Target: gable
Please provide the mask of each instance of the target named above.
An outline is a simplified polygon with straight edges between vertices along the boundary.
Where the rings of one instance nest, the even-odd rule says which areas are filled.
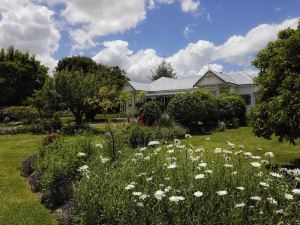
[[[128,83],[124,86],[123,90],[128,92],[132,92],[136,90]]]
[[[208,72],[204,75],[203,76],[195,85],[197,87],[201,86],[218,85],[226,84],[226,82],[225,82],[213,73],[209,71],[210,72]]]

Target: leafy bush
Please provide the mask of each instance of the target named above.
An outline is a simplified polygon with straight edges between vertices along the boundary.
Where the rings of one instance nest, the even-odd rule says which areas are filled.
[[[222,95],[218,97],[217,97],[220,116],[220,120],[225,121],[225,122],[229,127],[231,126],[235,127],[239,124],[241,125],[245,125],[246,123],[246,106],[243,100],[240,96],[232,94],[225,94],[227,95]],[[238,119],[238,121],[235,120]]]
[[[138,125],[134,125],[127,131],[128,133],[128,138],[129,146],[133,148],[135,148],[139,146],[147,146],[148,142],[155,139],[155,135],[154,128]]]
[[[74,201],[74,210],[75,216],[80,224],[150,224],[187,224],[231,224],[235,225],[246,224],[298,224],[300,216],[299,204],[300,200],[298,194],[300,190],[296,189],[298,181],[287,177],[281,172],[267,171],[261,163],[272,160],[270,154],[262,159],[246,151],[240,150],[234,150],[234,144],[228,142],[228,146],[224,148],[210,149],[197,148],[180,145],[167,148],[163,146],[131,150],[124,151],[115,165],[102,163],[97,160],[91,162],[90,173],[75,184]]]
[[[81,175],[79,168],[87,163],[96,151],[96,147],[89,138],[81,139],[74,143],[65,142],[62,138],[59,138],[52,143],[42,147],[36,162],[35,169],[38,175],[39,175],[34,182],[38,184],[43,191],[42,202],[44,204],[49,208],[53,208],[62,204],[66,201],[72,198],[73,190],[72,185],[74,181],[80,179]]]
[[[216,125],[218,117],[218,112],[217,103],[213,96],[206,92],[201,90],[202,91],[197,91],[193,93],[179,94],[174,96],[169,103],[168,108],[169,115],[177,122],[193,131],[199,131],[201,127],[200,128],[199,124],[203,124],[206,129],[210,129]]]
[[[186,133],[187,133],[187,129],[184,128],[179,125],[175,124],[174,124],[170,127],[150,127],[137,124],[133,124],[133,125],[123,130],[123,135],[124,133],[125,139],[123,140],[127,140],[127,143],[130,147],[135,148],[143,146],[147,146],[149,142],[154,140],[167,141],[172,140],[172,142],[174,138],[183,138]]]
[[[146,103],[145,103],[142,108],[142,113],[145,124],[149,125],[153,125],[155,121],[159,120],[159,119],[161,116],[162,112],[160,107],[158,103],[153,101],[151,101]]]
[[[30,106],[12,106],[3,109],[1,114],[3,118],[8,117],[12,120],[16,120],[29,119],[37,118],[39,115],[38,110]]]

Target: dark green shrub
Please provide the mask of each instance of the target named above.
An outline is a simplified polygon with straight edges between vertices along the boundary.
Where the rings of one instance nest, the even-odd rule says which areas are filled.
[[[41,123],[42,123],[43,129],[47,132],[55,132],[59,131],[62,127],[62,122],[59,116],[59,114],[55,113],[52,118],[48,119],[43,119]]]
[[[8,117],[12,120],[30,119],[37,118],[39,115],[38,110],[30,106],[12,106],[3,109],[1,115],[4,117]]]
[[[240,96],[233,94],[225,94],[227,95],[222,95],[218,97],[217,96],[219,110],[220,116],[220,120],[224,121],[230,128],[233,124],[234,128],[237,123],[233,121],[235,117],[236,118],[238,119],[238,124],[242,125],[246,125],[246,106],[243,100]]]
[[[201,90],[192,93],[180,94],[174,96],[171,100],[168,106],[168,110],[169,114],[175,121],[188,128],[192,131],[199,131],[203,125],[205,129],[210,129],[215,126],[216,126],[217,122],[218,114],[218,106],[216,101],[214,97],[205,91]]]
[[[142,113],[144,121],[147,125],[153,125],[155,121],[159,120],[159,119],[161,116],[162,112],[160,107],[158,103],[153,101],[152,101],[145,103],[143,107],[142,108]]]
[[[129,146],[133,148],[135,148],[139,146],[147,146],[149,142],[150,141],[155,139],[155,135],[154,128],[138,125],[134,125],[128,129],[128,138]]]
[[[187,133],[187,129],[184,128],[179,125],[173,125],[172,127],[168,128],[168,139],[173,139],[178,138],[176,139],[180,138],[184,138],[185,134]]]

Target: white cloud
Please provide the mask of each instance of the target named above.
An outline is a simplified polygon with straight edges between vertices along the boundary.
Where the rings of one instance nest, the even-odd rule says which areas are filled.
[[[208,22],[212,23],[212,19],[211,18],[210,13],[207,13],[207,18]]]
[[[249,59],[260,49],[265,47],[267,43],[276,39],[278,31],[279,31],[288,27],[296,28],[298,22],[298,18],[288,19],[278,24],[262,24],[252,29],[244,36],[233,36],[222,44],[218,46],[213,43],[208,41],[200,40],[195,43],[191,43],[183,49],[181,49],[176,53],[166,59],[173,67],[179,78],[180,77],[184,77],[200,75],[207,71],[208,67],[213,70],[219,71],[224,70],[222,66],[216,63],[223,60],[236,65],[240,65],[249,66]],[[161,62],[162,57],[158,56],[155,50],[149,49],[141,50],[135,53],[128,48],[128,42],[119,40],[116,41],[104,42],[104,47],[94,58],[95,61],[111,65],[118,65],[127,71],[128,76],[131,80],[140,81],[148,81],[152,71]]]
[[[53,4],[60,2],[65,4],[65,8],[61,13],[61,14],[69,25],[74,26],[70,33],[71,38],[74,41],[73,50],[87,49],[96,46],[98,42],[94,41],[96,37],[104,36],[112,33],[123,32],[129,29],[134,28],[142,21],[144,20],[146,15],[145,4],[145,0],[128,0],[124,1],[116,0],[74,0],[70,1],[66,0],[50,0]]]
[[[56,61],[52,56],[59,46],[60,34],[53,19],[54,12],[45,7],[26,0],[22,0],[10,1],[5,0],[1,1],[0,10],[1,15],[0,18],[0,46],[5,48],[11,45],[20,50],[29,52],[36,55],[38,59],[51,68],[52,68],[56,65]]]
[[[199,9],[200,5],[200,1],[196,0],[149,0],[148,3],[148,8],[151,9],[155,8],[155,3],[160,4],[172,4],[176,2],[176,1],[180,3],[181,9],[183,12],[190,13],[194,13]]]
[[[252,29],[244,36],[239,35],[235,35],[230,38],[222,45],[217,47],[216,53],[218,58],[223,59],[228,62],[240,65],[245,65],[249,64],[249,56],[252,54],[265,47],[267,43],[277,38],[277,35],[280,30],[290,27],[294,29],[297,27],[298,22],[298,18],[294,18],[292,19],[288,19],[278,24],[262,24]]]
[[[156,54],[155,50],[149,49],[141,50],[133,54],[133,53],[128,47],[128,42],[123,41],[119,40],[115,40],[117,41],[105,42],[103,44],[105,48],[93,57],[93,58],[97,63],[101,63],[113,66],[119,66],[127,71],[128,76],[131,80],[140,81],[148,81],[151,75],[151,71],[161,62],[161,58]]]
[[[199,1],[191,0],[180,0],[181,2],[181,7],[182,11],[187,12],[196,12],[198,9],[200,5],[200,2]]]
[[[186,39],[188,39],[190,34],[194,32],[192,28],[190,26],[186,26],[183,31],[183,33]]]

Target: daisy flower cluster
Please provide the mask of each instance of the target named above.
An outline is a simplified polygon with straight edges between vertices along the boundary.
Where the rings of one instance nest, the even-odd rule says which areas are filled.
[[[80,213],[88,215],[89,204],[93,212],[98,212],[102,215],[114,215],[114,219],[124,224],[228,224],[258,224],[297,224],[300,220],[300,191],[298,178],[300,174],[298,170],[276,169],[271,166],[275,155],[271,152],[263,153],[229,141],[222,146],[211,149],[207,149],[201,146],[194,146],[190,144],[185,144],[191,137],[187,134],[183,143],[176,138],[173,143],[163,144],[157,141],[152,141],[145,147],[127,150],[113,167],[109,164],[105,164],[104,171],[99,170],[90,173],[90,179],[84,179],[76,186],[76,195],[85,207]]]

